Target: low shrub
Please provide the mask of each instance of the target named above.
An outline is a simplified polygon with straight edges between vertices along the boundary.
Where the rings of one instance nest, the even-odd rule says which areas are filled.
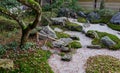
[[[6,52],[6,48],[2,45],[0,45],[0,57]]]
[[[110,73],[108,72],[113,73],[119,73],[120,72],[120,68],[118,67],[120,67],[120,63],[119,59],[117,59],[111,56],[103,55],[99,55],[97,56],[89,57],[86,64],[86,73]]]

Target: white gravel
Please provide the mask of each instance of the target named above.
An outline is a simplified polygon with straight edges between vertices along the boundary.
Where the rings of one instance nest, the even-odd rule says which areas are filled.
[[[74,54],[73,55],[72,61],[68,62],[66,62],[59,60],[62,58],[56,54],[53,54],[48,61],[50,66],[51,66],[52,70],[53,68],[54,73],[85,73],[85,67],[84,65],[89,57],[91,56],[100,55],[109,55],[117,58],[120,59],[120,50],[114,51],[113,51],[106,49],[90,49],[86,48],[86,45],[90,45],[92,40],[93,39],[91,39],[87,37],[85,37],[85,35],[79,32],[73,32],[67,31],[65,32],[71,35],[75,35],[79,37],[80,39],[81,45],[82,43],[83,48],[78,49],[76,53]],[[103,32],[107,32],[115,35],[119,37],[120,39],[120,35],[117,34],[117,31],[115,31],[111,29],[106,26],[94,25],[89,26],[91,27],[86,28],[87,32],[89,30],[97,30]]]

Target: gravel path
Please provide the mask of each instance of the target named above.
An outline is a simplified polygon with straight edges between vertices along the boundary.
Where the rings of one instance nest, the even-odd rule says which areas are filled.
[[[48,61],[50,66],[51,66],[52,70],[53,68],[54,73],[85,73],[85,66],[84,66],[87,60],[90,56],[101,55],[109,55],[117,58],[120,59],[120,50],[114,51],[113,51],[106,49],[90,49],[86,48],[86,45],[90,45],[92,40],[93,39],[91,39],[87,37],[85,37],[85,35],[79,32],[75,32],[67,31],[65,32],[71,35],[75,35],[79,37],[80,39],[81,45],[82,43],[83,48],[78,49],[77,51],[73,56],[72,61],[68,62],[64,62],[60,60],[62,58],[56,54],[53,54]],[[97,30],[103,32],[107,32],[115,35],[119,37],[120,39],[120,35],[117,34],[118,32],[111,29],[106,26],[94,25],[89,26],[91,27],[86,28],[87,32],[89,30]],[[81,24],[80,22],[79,24]]]

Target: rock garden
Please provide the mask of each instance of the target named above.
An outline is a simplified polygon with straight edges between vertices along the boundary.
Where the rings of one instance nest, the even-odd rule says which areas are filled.
[[[30,0],[26,1],[17,0],[12,4],[16,4],[19,6],[23,7],[21,11],[18,11],[21,9],[16,7],[15,8],[11,7],[7,10],[3,8],[5,2],[7,5],[7,1],[3,1],[3,4],[0,3],[0,58],[0,73],[119,73],[120,71],[120,17],[120,12],[107,9],[100,9],[90,10],[82,8],[79,8],[78,4],[76,2],[78,1],[72,2],[64,2],[64,3],[60,1],[59,0],[49,4],[48,0],[48,5],[44,5],[41,7],[40,3],[36,0]],[[14,10],[11,12],[9,11]],[[8,3],[10,2],[9,0]]]

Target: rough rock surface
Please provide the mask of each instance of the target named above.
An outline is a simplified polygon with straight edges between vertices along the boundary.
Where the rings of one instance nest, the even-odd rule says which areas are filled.
[[[119,12],[113,16],[110,21],[112,23],[116,24],[120,24],[120,12]]]

